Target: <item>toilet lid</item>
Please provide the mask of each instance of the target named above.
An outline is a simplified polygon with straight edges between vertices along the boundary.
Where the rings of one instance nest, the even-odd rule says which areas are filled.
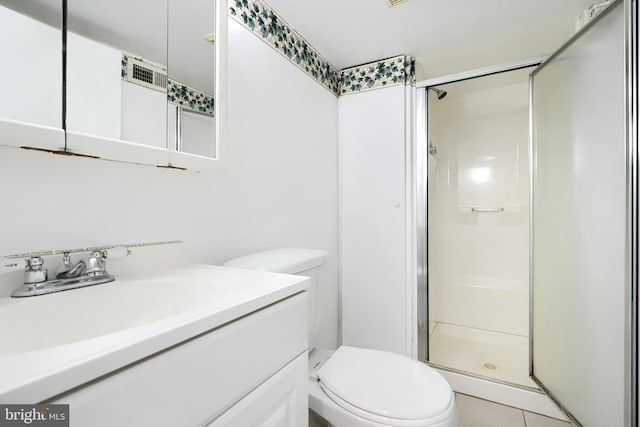
[[[349,405],[359,409],[358,415],[364,415],[361,411],[383,417],[401,420],[427,420],[445,413],[451,404],[452,394],[450,386],[442,376],[429,366],[404,356],[388,352],[341,346],[317,373],[321,386],[347,403],[344,408],[350,411]]]

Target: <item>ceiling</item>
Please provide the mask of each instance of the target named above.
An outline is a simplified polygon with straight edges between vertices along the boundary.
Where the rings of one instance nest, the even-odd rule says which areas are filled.
[[[417,61],[417,79],[421,80],[544,54],[554,51],[573,33],[574,21],[582,11],[599,0],[411,0],[392,8],[388,7],[384,0],[264,0],[283,18],[318,50],[334,66],[341,69],[401,54],[413,55]]]
[[[582,11],[599,0],[411,0],[390,9],[383,0],[262,0],[267,3],[337,68],[341,69],[401,54],[413,55],[417,61],[417,79],[421,80],[544,54],[554,51],[573,33],[574,21]],[[166,0],[113,0],[106,2],[99,0],[69,0],[70,27],[81,33],[140,55],[154,62],[166,63],[166,56],[160,54],[167,28],[152,28],[154,23],[165,24],[166,8],[161,6]],[[18,10],[31,9],[29,14],[45,21],[56,21],[56,13],[51,13],[54,3],[59,10],[59,1],[43,0],[0,0],[0,3]],[[209,14],[199,13],[210,0],[178,0],[185,11],[190,10],[192,19],[187,27],[196,28],[195,23]],[[193,39],[205,49],[212,49],[201,41],[203,36],[212,31],[206,23]],[[202,76],[183,76],[187,82],[204,80]],[[211,64],[205,66],[189,67],[184,70],[210,70]],[[193,58],[212,57],[207,54],[193,55],[193,51],[184,49]],[[187,60],[181,59],[173,64],[188,64]],[[120,34],[129,34],[124,39]]]

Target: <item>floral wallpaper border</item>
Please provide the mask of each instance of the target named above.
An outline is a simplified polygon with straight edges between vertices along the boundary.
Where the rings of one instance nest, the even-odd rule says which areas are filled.
[[[229,16],[255,34],[305,72],[337,96],[400,84],[415,84],[415,59],[409,56],[403,55],[350,68],[340,71],[334,67],[298,33],[291,28],[274,10],[260,0],[230,0]]]
[[[405,85],[411,85],[415,84],[415,58],[405,55],[401,55],[394,57],[345,69],[340,72],[340,90],[339,95],[342,95],[402,84]]]
[[[167,83],[167,93],[168,101],[188,108],[189,109],[209,115],[214,117],[215,107],[214,97],[206,93],[182,83],[169,79]]]
[[[333,93],[337,95],[339,88],[339,71],[333,66],[299,34],[295,31],[271,8],[259,0],[230,0],[229,16],[261,38],[297,66]]]
[[[121,78],[126,81],[128,70],[127,72],[129,57],[126,53],[122,53],[121,66]]]
[[[337,96],[360,92],[402,84],[407,85],[415,84],[415,59],[407,55],[402,55],[348,68],[339,71],[324,58],[299,34],[295,31],[272,9],[260,0],[231,0],[228,15],[262,39],[293,63]],[[210,115],[214,114],[214,98],[203,92],[179,82],[169,80],[167,89],[169,101]],[[126,79],[128,56],[123,53],[122,62],[122,78]]]
[[[175,80],[167,79],[167,95],[168,101],[185,107],[194,111],[200,112],[212,116],[215,114],[215,101],[213,96],[202,91]],[[129,56],[123,52],[121,63],[121,78],[127,81],[127,68]]]

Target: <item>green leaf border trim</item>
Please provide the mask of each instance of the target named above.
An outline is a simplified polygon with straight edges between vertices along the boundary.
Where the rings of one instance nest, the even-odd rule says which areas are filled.
[[[215,101],[214,96],[186,84],[168,78],[166,91],[168,101],[194,111],[206,114],[211,116],[215,116]],[[127,67],[129,60],[129,54],[123,53],[121,61],[121,79],[127,81]],[[137,84],[134,82],[127,82],[133,84]],[[138,57],[140,59],[145,60]]]
[[[342,70],[340,74],[340,91],[339,95],[342,95],[398,85],[415,85],[415,58],[405,55],[398,56]]]
[[[402,55],[350,68],[340,71],[333,66],[307,41],[287,24],[274,10],[260,0],[230,0],[229,16],[259,37],[295,65],[337,96],[401,84],[415,84],[415,59],[406,55]]]
[[[338,94],[339,71],[324,58],[299,34],[290,27],[275,11],[259,0],[230,0],[229,16],[260,37],[294,64],[301,69],[334,94]]]
[[[215,112],[215,104],[214,97],[204,92],[180,82],[169,79],[167,83],[167,96],[169,102],[183,106],[191,110],[213,116]]]

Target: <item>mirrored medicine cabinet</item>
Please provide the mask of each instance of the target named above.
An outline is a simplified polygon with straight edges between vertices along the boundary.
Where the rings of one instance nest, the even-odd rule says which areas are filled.
[[[5,59],[0,66],[0,76],[6,89],[0,100],[0,144],[158,166],[202,170],[223,168],[227,8],[226,0],[58,0],[0,0],[0,41]]]

